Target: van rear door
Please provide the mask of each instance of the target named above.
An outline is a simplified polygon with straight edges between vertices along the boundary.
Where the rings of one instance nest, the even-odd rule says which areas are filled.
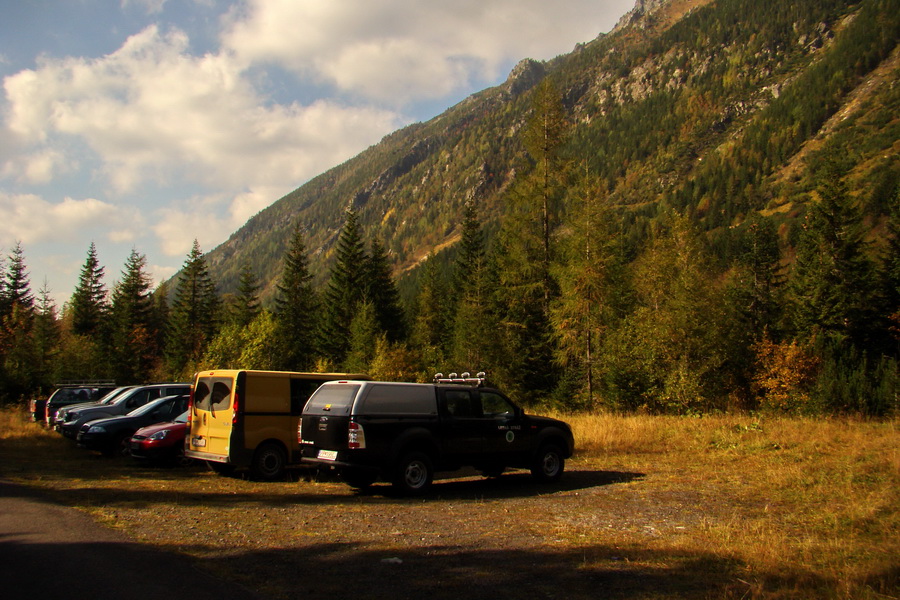
[[[188,446],[188,455],[198,459],[227,462],[229,453],[229,448],[234,420],[234,378],[230,376],[211,376],[207,377],[198,377],[195,386]]]

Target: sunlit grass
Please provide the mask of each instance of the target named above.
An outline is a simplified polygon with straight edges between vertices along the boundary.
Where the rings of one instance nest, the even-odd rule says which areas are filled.
[[[597,503],[584,505],[599,515],[568,513],[554,524],[552,537],[566,548],[580,551],[582,569],[600,571],[624,564],[654,572],[688,571],[683,590],[675,585],[665,597],[697,597],[696,588],[716,581],[707,598],[897,598],[900,548],[900,435],[897,421],[872,421],[838,418],[816,420],[752,415],[727,415],[690,418],[640,415],[561,415],[573,426],[578,450],[570,470],[610,475],[602,480],[617,483],[583,491]],[[104,522],[112,522],[116,511],[147,511],[148,525],[131,525],[152,538],[164,530],[162,515],[176,511],[184,498],[214,498],[229,515],[236,536],[254,536],[241,530],[240,515],[247,513],[258,528],[260,524],[251,514],[270,505],[288,507],[297,491],[316,495],[319,484],[292,482],[265,484],[218,477],[200,470],[138,470],[128,461],[90,457],[59,436],[27,421],[24,410],[0,409],[0,475],[44,490],[63,502],[87,510]],[[111,510],[96,499],[99,490],[108,496],[127,489],[132,493]],[[592,528],[583,523],[605,523],[611,514],[627,521],[636,512],[632,522]],[[344,487],[325,484],[324,493],[329,498],[345,492]],[[323,498],[324,505],[309,504],[310,520],[333,501]],[[181,530],[168,531],[166,542],[178,546]],[[371,510],[369,503],[353,504],[353,511]],[[691,516],[694,522],[675,522]]]

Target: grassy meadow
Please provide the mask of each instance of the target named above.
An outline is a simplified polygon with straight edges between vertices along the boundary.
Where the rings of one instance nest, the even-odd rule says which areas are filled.
[[[281,574],[310,566],[291,562],[298,549],[318,548],[324,539],[349,544],[346,561],[358,561],[360,556],[403,556],[409,565],[443,552],[446,568],[440,588],[424,590],[437,599],[465,590],[469,583],[452,584],[468,560],[480,563],[473,575],[497,579],[501,572],[552,572],[551,583],[534,582],[535,597],[686,598],[900,598],[900,437],[897,420],[811,419],[738,415],[683,417],[558,414],[573,425],[578,448],[559,487],[535,488],[525,475],[512,473],[494,481],[472,477],[438,483],[425,501],[356,494],[338,481],[295,480],[268,484],[218,476],[199,468],[139,469],[127,459],[106,459],[86,453],[54,434],[26,421],[24,411],[0,409],[0,477],[37,488],[57,501],[90,512],[100,521],[123,529],[137,540],[193,556],[198,561],[246,546],[242,560],[291,567],[244,569],[229,563],[223,573],[276,598],[293,597],[292,580]],[[214,539],[195,526],[183,527],[187,515],[217,507],[228,512],[230,537]],[[492,527],[507,530],[518,526],[520,531],[501,543],[487,534]],[[344,508],[347,522],[322,524],[321,515]],[[396,578],[399,593],[422,593],[424,588],[403,588],[404,579]],[[488,570],[481,553],[489,551],[498,572]],[[488,585],[483,592],[503,595]],[[333,562],[316,567],[326,573]],[[596,597],[598,581],[606,593]]]

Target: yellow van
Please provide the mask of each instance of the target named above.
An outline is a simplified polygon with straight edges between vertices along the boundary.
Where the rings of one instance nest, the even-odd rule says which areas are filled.
[[[307,373],[245,370],[216,370],[200,372],[195,376],[188,413],[188,429],[185,441],[185,456],[205,461],[218,473],[230,473],[237,469],[249,468],[255,478],[270,480],[281,478],[289,464],[300,464],[300,451],[296,434],[299,417],[310,395],[324,382],[338,380],[369,379],[366,375],[329,373]]]

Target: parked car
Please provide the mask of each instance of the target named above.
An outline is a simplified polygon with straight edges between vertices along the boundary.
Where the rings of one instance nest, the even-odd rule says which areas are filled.
[[[46,424],[48,411],[54,411],[63,406],[79,403],[95,401],[116,387],[112,382],[102,381],[85,382],[58,384],[54,390],[48,398],[33,398],[29,403],[29,411],[34,422]]]
[[[138,386],[118,396],[108,403],[72,408],[65,413],[65,421],[60,424],[59,431],[64,436],[74,440],[84,423],[102,418],[123,415],[146,404],[151,401],[161,397],[190,394],[190,384],[184,383],[164,383]]]
[[[99,451],[108,455],[129,453],[130,439],[138,429],[145,426],[168,421],[185,412],[189,399],[188,393],[156,399],[124,415],[99,419],[87,422],[82,425],[76,437],[78,447]]]
[[[253,477],[264,480],[274,480],[283,477],[286,466],[300,464],[300,450],[297,443],[296,430],[300,414],[309,397],[323,382],[342,379],[369,379],[364,375],[353,375],[330,373],[306,373],[247,370],[218,370],[199,372],[195,379],[188,423],[189,433],[185,453],[188,457],[205,461],[215,472],[226,473],[239,469],[249,469]]]
[[[563,474],[565,460],[574,452],[574,440],[570,426],[561,420],[527,414],[499,391],[485,386],[484,376],[437,378],[435,384],[426,384],[356,381],[327,382],[314,392],[303,411],[298,429],[298,437],[304,462],[336,470],[352,487],[366,487],[381,478],[405,494],[421,494],[431,485],[435,471],[455,471],[464,467],[474,467],[489,477],[498,476],[507,468],[528,468],[537,481],[554,482]]]
[[[184,456],[184,445],[187,429],[188,412],[186,411],[172,421],[159,423],[140,428],[131,438],[129,446],[131,456],[140,462],[176,462],[185,464],[193,460]]]
[[[59,432],[60,425],[65,421],[65,415],[71,410],[79,409],[89,406],[95,406],[103,404],[109,404],[119,396],[124,393],[132,389],[137,386],[124,386],[116,388],[100,398],[99,400],[85,403],[66,405],[56,410],[51,414],[49,410],[46,418],[48,426]]]

